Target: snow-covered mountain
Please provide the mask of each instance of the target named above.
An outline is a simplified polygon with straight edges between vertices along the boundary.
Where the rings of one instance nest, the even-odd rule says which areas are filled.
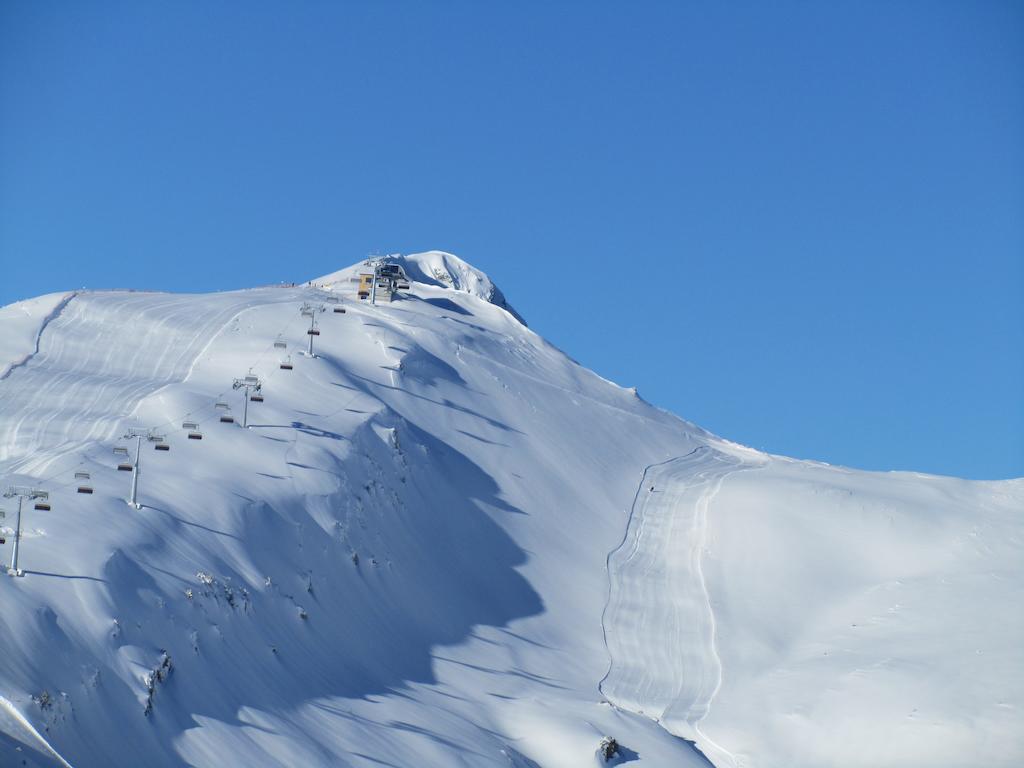
[[[0,309],[0,483],[48,491],[49,498],[24,501],[19,561],[24,577],[0,577],[0,766],[497,766],[565,768],[619,764],[662,766],[1016,766],[1024,761],[1024,613],[1021,609],[1024,481],[976,482],[908,473],[870,473],[767,455],[718,438],[579,366],[528,328],[487,276],[450,254],[435,252],[402,257],[411,290],[374,306],[355,298],[360,264],[303,285],[197,295],[104,291],[53,294]],[[131,474],[117,470],[131,428],[153,428],[160,441],[142,440],[137,509],[126,504]],[[5,498],[3,556],[10,562],[18,497]],[[245,402],[234,380],[258,376],[263,400]],[[310,358],[304,302],[313,306],[318,331]],[[609,763],[597,751],[606,735],[621,746]]]

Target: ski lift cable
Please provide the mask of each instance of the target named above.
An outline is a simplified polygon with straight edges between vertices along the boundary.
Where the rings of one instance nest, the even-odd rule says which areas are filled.
[[[269,353],[277,357],[276,348],[276,342],[284,337],[299,322],[305,327],[303,318],[307,316],[300,312],[299,317],[294,317],[281,328],[271,343],[260,352],[250,370],[256,369]],[[270,372],[260,377],[263,382],[271,380],[281,370],[279,365],[271,367]],[[307,307],[315,312],[325,312],[322,303],[316,304],[306,301],[300,308]],[[170,426],[185,416],[192,415],[198,411],[192,411],[178,418],[167,421],[159,427]],[[208,419],[204,418],[200,421],[200,425],[213,419],[217,415],[215,409]],[[229,395],[230,391],[218,393],[217,400]],[[318,290],[308,291],[317,294],[324,292]],[[203,408],[200,412],[207,410]]]
[[[189,416],[194,417],[200,427],[216,418],[219,422],[219,416],[214,405],[208,405],[199,409],[195,409],[167,422],[162,426],[170,426]],[[301,314],[298,319],[294,317],[280,329],[271,343],[263,350],[249,370],[253,370],[259,366],[261,361],[269,354],[277,356],[275,344],[277,340],[281,339],[301,321]],[[268,382],[279,370],[279,366],[274,366],[269,372],[261,377],[261,381]],[[217,394],[214,403],[228,396],[231,391],[226,390]],[[198,418],[198,414],[204,414],[204,418]],[[209,416],[205,417],[208,412]]]
[[[157,425],[157,429],[175,429],[177,424],[190,416],[194,417],[209,412],[209,418],[198,418],[192,419],[198,422],[200,426],[218,416],[215,408],[212,404],[200,407],[171,418],[161,424]],[[297,324],[297,320],[293,317],[276,334],[275,339],[283,336],[291,330]],[[269,346],[264,348],[257,357],[255,362],[251,368],[256,368],[265,355],[274,350],[273,341]],[[222,400],[230,394],[232,390],[226,390],[216,394],[213,402]]]
[[[201,425],[211,420],[217,415],[216,410],[211,404],[172,417],[157,425],[155,429],[168,431],[172,429],[186,417],[191,416],[197,417],[197,421]],[[260,352],[250,369],[255,369],[269,353],[276,355],[276,348],[275,343],[277,339],[282,339],[292,331],[297,324],[306,327],[301,313],[298,318],[294,316],[280,328],[273,341]],[[57,466],[54,471],[42,477],[41,481],[53,481],[67,471],[65,467]],[[279,366],[274,366],[269,373],[262,377],[262,381],[269,381],[279,370]],[[230,390],[226,390],[217,394],[215,399],[221,399],[230,394]],[[318,295],[323,292],[318,290],[306,291]],[[54,463],[60,463],[61,455],[53,459]],[[201,414],[205,418],[198,418]],[[237,313],[232,319],[237,318]],[[289,299],[289,303],[294,300]],[[209,416],[205,417],[208,412]]]
[[[209,413],[208,417],[194,419],[200,427],[219,415],[213,403],[227,396],[232,390],[226,390],[217,394],[213,401],[204,406],[176,416],[154,426],[154,431],[170,431],[188,417]],[[61,460],[68,454],[54,456],[51,461],[54,466],[53,471],[36,479],[39,484],[47,484],[56,489],[63,489],[77,482],[74,478],[61,482],[57,479],[69,471]],[[293,316],[275,335],[274,340],[282,339],[298,325],[305,329],[304,316],[300,313],[298,317]],[[273,340],[269,345],[261,350],[250,370],[256,369],[268,354],[276,354],[276,348]],[[91,458],[92,452],[87,448],[84,454],[80,452],[74,455],[79,459],[74,466],[82,465],[87,458]],[[263,382],[269,381],[280,369],[275,365],[268,374],[260,377]],[[323,292],[318,289],[311,289],[307,293],[319,294]],[[232,320],[238,317],[239,313],[233,316]],[[110,444],[103,440],[100,444]]]

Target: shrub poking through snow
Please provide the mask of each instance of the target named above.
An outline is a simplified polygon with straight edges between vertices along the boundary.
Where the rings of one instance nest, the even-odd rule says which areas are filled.
[[[599,746],[599,754],[603,757],[606,762],[618,755],[618,744],[615,738],[607,736],[601,739]]]
[[[166,681],[172,671],[173,667],[170,655],[166,651],[162,651],[160,660],[157,666],[143,678],[147,693],[146,704],[144,711],[144,715],[148,717],[153,712],[153,699],[157,685]]]
[[[219,603],[222,599],[232,609],[241,608],[245,613],[249,613],[250,603],[250,596],[248,590],[243,587],[238,588],[233,586],[229,577],[220,579],[205,571],[198,571],[195,576],[201,586],[196,591],[190,587],[185,590],[185,595],[187,599],[191,600],[197,597],[209,598]]]

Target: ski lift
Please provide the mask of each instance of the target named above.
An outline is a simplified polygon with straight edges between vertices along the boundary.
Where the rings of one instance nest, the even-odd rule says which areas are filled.
[[[227,410],[230,407],[228,403],[223,401],[217,401],[215,404],[215,408],[223,410]]]
[[[41,511],[51,511],[51,505],[47,502],[41,501],[34,504],[34,509]]]
[[[282,360],[279,365],[280,369],[285,370],[293,370],[293,365],[290,356],[286,360]]]
[[[154,449],[158,451],[170,451],[170,446],[166,443],[162,442],[158,442],[154,445]]]
[[[86,483],[84,483],[77,486],[77,493],[84,494],[93,494],[94,491],[92,487]],[[82,471],[75,472],[75,479],[79,481],[88,481],[90,478],[90,473]]]
[[[317,336],[321,335],[319,329],[312,328],[308,330],[307,329],[307,334],[311,336]]]
[[[256,375],[249,374],[244,377],[243,381],[245,385],[253,386],[257,386],[259,383],[259,379]]]
[[[357,293],[359,299],[364,300],[370,297],[374,275],[364,273],[359,275],[359,283]]]
[[[118,471],[133,471],[133,464],[128,459],[128,449],[122,446],[118,446],[113,449],[113,454],[125,457],[117,466]]]
[[[250,396],[250,401],[260,403],[264,402],[264,398],[260,393],[255,393]]]
[[[235,420],[234,421],[234,417],[228,414],[221,415],[219,419],[220,423],[233,424]]]
[[[203,438],[202,434],[199,430],[198,424],[194,422],[183,422],[182,426],[187,432],[187,438],[190,440],[200,440]]]
[[[346,309],[343,307],[339,306],[335,306],[334,308],[333,306],[333,313],[343,314],[346,313]]]
[[[287,343],[279,338],[275,340],[273,346],[277,349],[283,349],[287,348]]]

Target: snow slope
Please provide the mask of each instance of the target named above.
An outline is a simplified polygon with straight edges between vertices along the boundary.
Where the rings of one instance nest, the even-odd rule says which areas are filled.
[[[413,289],[394,303],[370,306],[354,297],[359,264],[300,286],[200,295],[82,291],[0,309],[0,464],[3,483],[39,486],[51,492],[52,511],[25,510],[20,577],[0,579],[0,765],[149,766],[596,766],[599,738],[611,734],[624,746],[616,765],[1016,765],[1021,759],[1024,626],[1019,618],[1022,482],[978,483],[913,475],[866,473],[767,456],[714,437],[577,365],[526,327],[486,275],[448,253],[403,256]],[[158,427],[172,450],[142,449],[138,511],[125,504],[129,474],[116,471],[112,449],[130,426]],[[264,403],[249,403],[249,429],[220,422],[222,400],[240,420],[242,400],[231,381],[250,372],[263,380]],[[323,303],[313,359],[307,356],[302,302]],[[76,495],[75,471],[89,471],[95,495]],[[204,439],[186,440],[184,421],[198,422]],[[9,532],[16,500],[4,499]]]
[[[20,302],[0,308],[0,326],[3,330],[0,340],[0,380],[6,378],[14,368],[25,364],[37,351],[37,343],[42,331],[50,320],[57,316],[74,294],[52,294]]]

